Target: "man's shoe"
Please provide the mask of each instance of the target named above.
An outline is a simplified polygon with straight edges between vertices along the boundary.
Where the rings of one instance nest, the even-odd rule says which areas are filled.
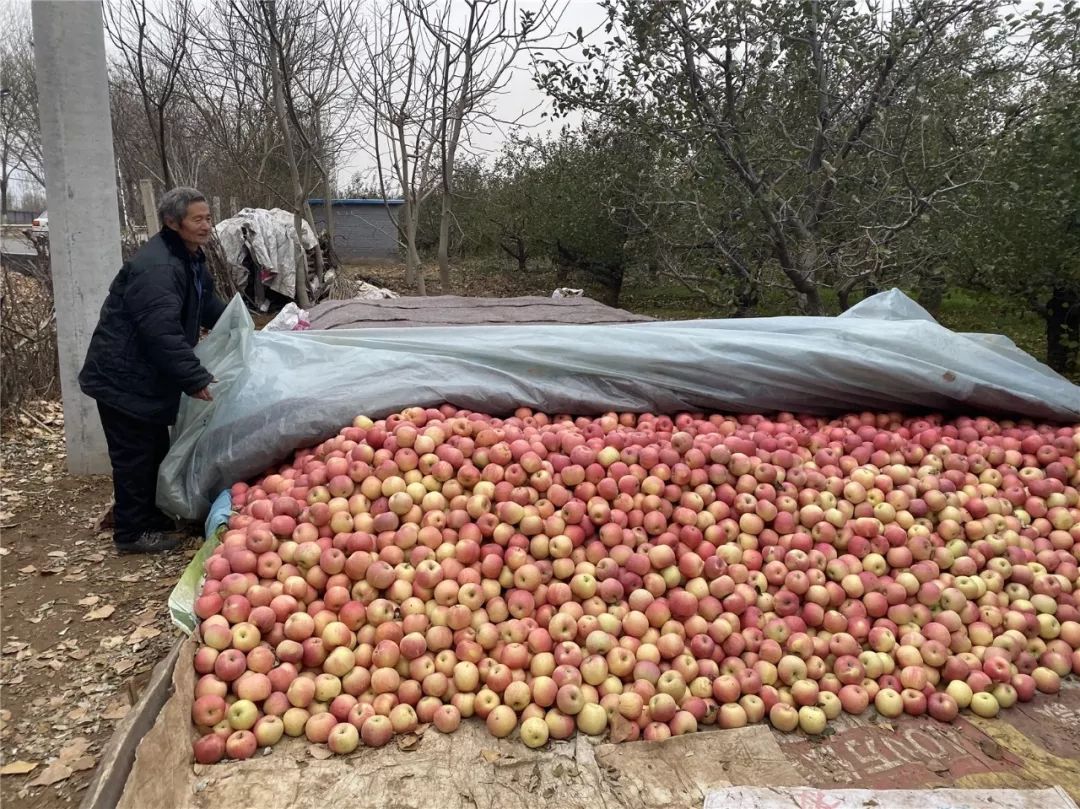
[[[118,555],[139,554],[156,554],[168,552],[177,548],[181,542],[181,537],[156,531],[143,532],[133,541],[115,543]]]

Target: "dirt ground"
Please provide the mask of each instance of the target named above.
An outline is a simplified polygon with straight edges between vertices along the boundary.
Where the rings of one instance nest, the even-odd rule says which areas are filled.
[[[3,755],[0,782],[0,804],[28,809],[76,806],[92,778],[102,746],[136,699],[154,665],[167,653],[178,634],[168,621],[165,599],[195,548],[156,558],[115,556],[109,533],[94,530],[94,523],[112,498],[108,477],[72,478],[65,473],[62,408],[47,402],[25,407],[38,421],[24,415],[3,425],[0,477],[0,603],[0,738]]]

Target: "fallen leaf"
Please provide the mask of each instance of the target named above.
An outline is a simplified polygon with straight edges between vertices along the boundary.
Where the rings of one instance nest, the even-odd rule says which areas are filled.
[[[89,650],[81,649],[76,649],[69,652],[69,657],[78,661],[82,660],[89,656],[90,654]]]
[[[131,706],[125,703],[113,703],[106,708],[102,714],[102,718],[108,720],[117,720],[122,719],[131,711]]]
[[[162,631],[153,627],[141,625],[134,631],[128,639],[128,643],[136,643],[159,636]]]
[[[36,572],[37,568],[33,565],[28,565],[22,568],[18,571],[25,574],[31,574]]]
[[[501,757],[501,755],[498,751],[489,749],[482,749],[480,752],[481,756],[489,763],[493,763]]]
[[[626,741],[631,735],[632,731],[630,730],[631,724],[628,720],[621,716],[621,714],[615,713],[610,722],[610,739],[612,743],[620,743]]]
[[[0,547],[0,556],[5,556],[9,555],[11,551],[10,548],[4,547]]]
[[[28,786],[48,786],[68,778],[74,773],[67,765],[57,760],[40,773],[38,777],[29,783]]]
[[[122,675],[134,668],[136,664],[134,660],[128,659],[123,659],[114,664],[113,668],[116,674]]]
[[[4,645],[3,649],[1,650],[3,654],[14,654],[25,649],[29,646],[29,643],[23,642],[12,641]]]
[[[89,749],[90,745],[90,741],[84,737],[78,737],[60,751],[59,756],[59,760],[65,763],[68,763],[83,756]]]
[[[91,755],[85,755],[68,763],[68,766],[75,772],[91,769],[96,765],[97,761],[95,757]]]
[[[119,581],[127,583],[133,583],[138,582],[142,580],[142,576],[138,574],[128,574],[119,578]]]
[[[112,605],[105,605],[91,611],[84,616],[83,620],[86,621],[100,620],[109,618],[115,611],[115,607]]]
[[[326,746],[311,744],[308,749],[309,755],[314,758],[320,760],[325,760],[331,758],[333,754]]]
[[[60,558],[66,557],[67,553],[64,551],[57,550],[55,551],[50,551],[47,555],[51,557]]]
[[[38,766],[38,762],[30,762],[21,760],[17,760],[6,764],[0,767],[0,776],[15,775],[23,775],[29,773]]]
[[[88,715],[87,709],[81,707],[72,710],[67,714],[67,718],[73,721],[79,721],[85,719]]]
[[[91,607],[95,605],[100,601],[100,597],[95,595],[91,595],[79,600],[77,603],[81,606]]]
[[[104,555],[98,553],[94,553],[87,556],[85,560],[96,563],[104,561]]]
[[[155,609],[150,609],[137,616],[134,620],[136,626],[142,627],[154,623],[157,619],[158,613]]]
[[[417,748],[422,738],[420,734],[414,733],[407,733],[396,737],[399,750],[407,752]]]

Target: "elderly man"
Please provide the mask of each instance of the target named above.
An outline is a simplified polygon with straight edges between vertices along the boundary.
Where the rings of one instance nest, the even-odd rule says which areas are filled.
[[[119,553],[160,553],[176,548],[182,538],[173,521],[156,507],[156,483],[159,466],[170,447],[169,426],[176,421],[181,393],[206,401],[213,399],[209,387],[214,379],[193,352],[202,327],[212,328],[225,306],[216,296],[202,249],[212,233],[211,211],[204,196],[194,188],[177,187],[164,194],[157,209],[162,228],[121,269],[111,285],[78,380],[82,391],[97,401],[113,472],[114,496],[114,543]]]

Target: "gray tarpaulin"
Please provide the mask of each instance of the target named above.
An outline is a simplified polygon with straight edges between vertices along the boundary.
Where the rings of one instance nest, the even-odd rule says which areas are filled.
[[[210,403],[185,398],[173,436],[173,445],[159,473],[158,503],[166,512],[189,519],[202,519],[220,488],[254,475],[303,446],[332,435],[361,413],[377,418],[411,405],[432,406],[445,402],[498,415],[522,406],[575,414],[616,411],[788,411],[825,413],[855,410],[956,410],[1080,422],[1080,389],[999,336],[954,334],[896,289],[866,299],[839,317],[786,317],[577,325],[487,325],[258,333],[239,298],[233,300],[213,332],[196,350],[217,380]]]

